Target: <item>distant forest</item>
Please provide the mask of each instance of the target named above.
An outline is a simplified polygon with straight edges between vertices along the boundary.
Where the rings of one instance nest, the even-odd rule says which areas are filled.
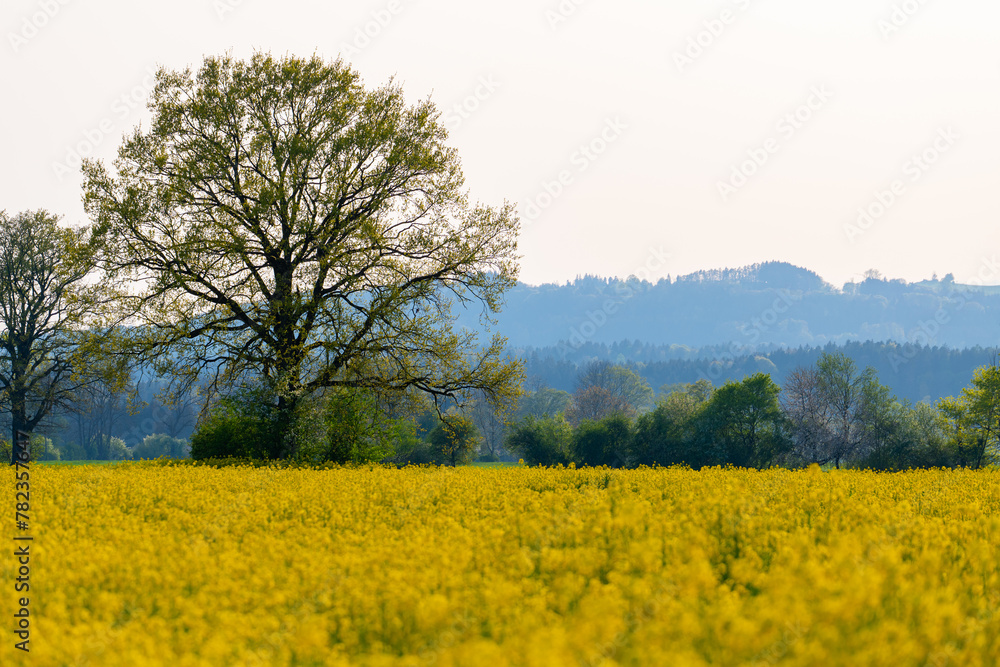
[[[867,342],[788,349],[759,350],[753,353],[734,355],[728,345],[693,350],[677,346],[661,346],[630,342],[608,345],[591,343],[576,350],[563,345],[543,348],[522,348],[511,351],[525,360],[526,390],[534,391],[545,387],[573,392],[586,365],[595,360],[624,365],[646,380],[659,397],[666,393],[675,385],[693,383],[707,378],[717,388],[729,380],[739,381],[758,372],[768,373],[780,387],[795,368],[814,366],[823,352],[841,351],[855,361],[858,368],[874,367],[880,381],[902,400],[933,402],[942,397],[959,395],[970,382],[974,369],[990,363],[994,350],[979,347],[961,350],[947,348]],[[55,415],[40,430],[60,448],[67,459],[102,459],[114,456],[104,435],[120,438],[125,446],[133,449],[152,433],[186,440],[195,428],[201,401],[190,394],[173,406],[162,405],[154,396],[162,385],[148,382],[140,386],[141,409],[131,412],[123,393],[96,392],[86,397],[86,410]]]
[[[752,349],[818,347],[855,341],[894,341],[902,345],[945,346],[958,349],[977,346],[988,348],[1000,341],[1000,288],[957,284],[951,276],[915,283],[884,279],[873,271],[862,281],[835,288],[810,271],[778,261],[736,269],[704,271],[650,283],[634,278],[621,280],[584,276],[568,284],[534,286],[519,284],[508,292],[496,328],[516,348],[547,348],[561,345],[575,351],[593,343],[610,345],[622,341],[640,341],[652,345],[675,345],[697,350],[720,345]],[[479,329],[479,312],[459,312],[459,325]]]
[[[564,345],[548,347],[519,349],[515,352],[524,358],[528,389],[547,387],[572,392],[582,368],[592,360],[608,361],[626,366],[644,378],[657,393],[669,386],[706,379],[719,386],[730,380],[738,381],[756,373],[768,373],[779,386],[795,368],[813,366],[824,352],[842,351],[862,369],[870,366],[875,369],[881,382],[892,389],[901,400],[933,402],[942,397],[956,396],[967,386],[975,369],[990,363],[995,350],[979,347],[960,349],[867,341],[817,347],[779,348],[736,353],[727,345],[694,350],[677,346],[660,346],[631,342],[616,343],[611,345],[589,343],[576,349]]]
[[[654,283],[585,277],[567,285],[517,286],[510,291],[496,330],[510,339],[510,353],[525,360],[526,389],[532,391],[545,387],[574,392],[582,370],[592,361],[608,361],[636,371],[658,395],[667,394],[672,386],[708,379],[715,387],[759,373],[768,373],[780,387],[796,368],[813,366],[824,352],[842,351],[862,369],[870,366],[897,397],[914,403],[958,395],[968,385],[975,369],[990,363],[1000,340],[1000,288],[958,285],[950,277],[913,284],[873,277],[835,289],[810,271],[779,262],[732,270],[704,271]],[[111,438],[132,449],[153,433],[186,440],[196,426],[201,401],[191,394],[172,407],[163,405],[154,398],[160,383],[146,383],[139,389],[140,410],[130,410],[123,393],[94,392],[83,397],[85,410],[54,415],[39,429],[63,449],[63,458],[108,458]],[[459,326],[481,327],[473,313],[460,313]]]

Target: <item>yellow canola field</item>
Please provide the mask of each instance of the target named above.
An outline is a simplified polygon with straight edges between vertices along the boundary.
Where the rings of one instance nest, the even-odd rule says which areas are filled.
[[[353,468],[322,470],[174,467],[125,463],[114,467],[33,467],[31,471],[31,653],[14,650],[13,471],[9,472],[9,522],[0,567],[3,629],[0,664],[41,666],[246,665],[874,665],[993,665],[1000,657],[1000,471],[923,471],[892,474],[857,472],[644,469],[636,471],[509,468]]]

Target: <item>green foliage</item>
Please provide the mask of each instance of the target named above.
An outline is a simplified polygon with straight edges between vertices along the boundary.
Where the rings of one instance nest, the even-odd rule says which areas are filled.
[[[190,454],[193,459],[226,458],[230,457],[247,459],[266,460],[276,458],[281,450],[277,408],[274,402],[273,392],[261,387],[244,386],[219,400],[214,409],[200,420],[191,438]]]
[[[115,461],[121,461],[131,459],[131,453],[123,440],[117,437],[104,435],[100,446],[100,450],[104,456],[104,460]]]
[[[216,406],[198,425],[191,438],[191,456],[196,459],[232,457],[257,460],[270,460],[285,458],[311,463],[331,462],[341,464],[380,461],[392,455],[396,446],[405,447],[408,440],[415,439],[412,420],[387,418],[375,392],[363,390],[335,389],[320,393],[298,402],[290,417],[290,426],[286,426],[282,420],[279,397],[264,384],[242,387],[219,400]],[[288,437],[296,440],[296,455],[292,457],[282,456],[288,450],[284,442]]]
[[[132,448],[132,458],[136,460],[145,459],[153,459],[161,457],[180,458],[186,458],[190,454],[188,441],[182,439],[174,438],[164,434],[152,434],[146,436],[143,440]]]
[[[938,406],[945,418],[949,435],[949,443],[959,465],[978,468],[997,460],[1000,450],[1000,366],[994,363],[976,369],[969,387],[963,389],[960,397],[939,400]]]
[[[68,461],[80,461],[88,459],[86,448],[73,441],[70,442],[63,442],[60,447],[61,455],[61,460]]]
[[[907,428],[914,443],[910,453],[911,468],[935,468],[954,467],[957,463],[956,453],[947,436],[947,420],[943,414],[933,406],[919,401],[908,414]]]
[[[439,425],[432,430],[428,437],[430,448],[436,462],[448,464],[452,466],[468,463],[479,442],[480,437],[474,425],[468,418],[458,414],[444,416]]]
[[[88,285],[85,280],[96,266],[88,228],[72,229],[59,225],[59,218],[44,210],[28,211],[10,217],[0,209],[0,387],[0,410],[10,415],[11,437],[20,432],[31,433],[57,408],[69,404],[79,389],[102,376],[110,382],[121,381],[123,364],[106,361],[111,358],[97,342],[100,338],[99,319],[101,283]]]
[[[52,440],[39,434],[33,434],[30,439],[29,444],[30,461],[58,461],[63,460],[62,453],[63,448],[58,448],[54,446]],[[11,460],[12,456],[12,451],[11,442],[8,438],[0,441],[0,455],[7,461]]]
[[[544,466],[567,465],[571,459],[571,447],[573,432],[568,422],[560,415],[538,418],[530,415],[512,429],[508,435],[505,444],[507,449],[523,458],[527,464]]]
[[[394,425],[392,431],[392,455],[384,459],[388,463],[398,465],[424,465],[434,463],[434,454],[429,443],[419,437],[418,433],[422,428],[412,420],[399,420]]]
[[[860,466],[871,469],[886,471],[900,471],[912,466],[914,458],[913,453],[917,444],[914,438],[915,432],[911,425],[911,409],[895,398],[889,389],[872,376],[865,383],[862,389],[861,404],[859,415],[861,427],[862,456]]]
[[[144,286],[141,292],[121,288],[116,295],[120,310],[140,324],[122,348],[183,385],[205,371],[220,371],[223,385],[262,380],[277,394],[276,413],[260,415],[230,407],[200,430],[198,452],[236,450],[231,433],[243,419],[253,432],[245,448],[270,457],[356,459],[378,456],[359,439],[352,406],[324,405],[336,432],[323,455],[311,425],[295,428],[299,403],[330,389],[416,390],[456,398],[480,389],[492,404],[513,404],[522,376],[521,363],[505,355],[505,339],[496,335],[485,346],[471,329],[454,330],[451,304],[476,302],[488,317],[500,310],[503,293],[516,283],[518,218],[514,206],[471,205],[457,152],[446,143],[448,134],[433,103],[426,99],[411,106],[395,83],[368,91],[346,62],[257,54],[245,62],[227,56],[206,58],[199,72],[160,70],[149,106],[153,119],[124,140],[113,174],[98,161],[85,160],[84,203],[102,241],[101,264],[112,285]]]
[[[538,418],[549,417],[564,413],[572,405],[572,396],[569,392],[544,387],[528,393],[520,398],[517,415],[520,420],[530,415]]]
[[[645,380],[631,369],[605,361],[595,361],[587,365],[578,379],[572,406],[566,410],[566,417],[571,423],[576,424],[584,420],[596,421],[613,414],[633,416],[646,410],[653,403],[653,391]]]
[[[633,428],[631,420],[623,414],[613,414],[597,422],[582,421],[573,433],[572,446],[573,459],[578,465],[597,466],[623,467],[633,439]]]
[[[758,373],[739,382],[729,382],[714,392],[698,416],[699,432],[708,438],[709,458],[722,463],[742,467],[765,468],[773,464],[780,455],[790,450],[790,443],[786,431],[786,420],[778,401],[779,388],[768,375]]]
[[[654,410],[639,417],[636,424],[635,433],[627,458],[632,466],[685,464],[697,468],[708,465],[709,461],[698,444],[695,419],[704,404],[711,396],[713,389],[706,379],[693,384],[675,385],[665,389],[666,395],[660,399]]]
[[[397,438],[402,437],[407,426],[398,424],[396,420],[388,419],[380,408],[376,395],[370,391],[342,389],[335,389],[327,392],[323,413],[323,420],[325,435],[325,450],[319,459],[340,463],[380,461],[393,453],[392,443]]]

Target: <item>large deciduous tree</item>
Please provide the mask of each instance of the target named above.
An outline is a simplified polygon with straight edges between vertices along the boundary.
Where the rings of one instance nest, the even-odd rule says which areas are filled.
[[[134,285],[117,296],[138,327],[130,349],[153,362],[160,373],[189,378],[209,370],[211,388],[262,377],[275,391],[277,412],[288,425],[299,399],[331,386],[397,391],[415,388],[442,399],[478,389],[500,404],[516,393],[521,374],[520,364],[505,358],[502,337],[481,346],[475,332],[453,330],[449,309],[453,303],[476,304],[487,318],[500,309],[502,293],[516,282],[518,220],[511,204],[495,207],[469,203],[457,152],[446,145],[447,133],[431,101],[407,104],[400,88],[392,83],[369,91],[345,63],[258,54],[246,62],[227,57],[207,58],[198,73],[160,70],[149,105],[154,117],[148,129],[137,129],[121,146],[113,175],[97,161],[85,162],[85,205],[107,243],[102,265],[114,283]],[[286,437],[273,452],[281,457],[295,454],[295,440]]]
[[[924,427],[911,427],[912,409],[893,396],[890,389],[880,383],[873,368],[869,367],[859,373],[856,363],[842,352],[822,354],[814,368],[798,368],[785,380],[782,405],[791,425],[794,450],[801,462],[825,464],[832,463],[838,468],[846,462],[889,469],[903,465],[913,449],[912,432]]]
[[[445,416],[439,425],[434,428],[428,435],[428,440],[436,459],[440,462],[454,467],[458,465],[467,463],[475,451],[480,441],[481,437],[472,421],[463,415],[451,414]]]
[[[700,429],[711,438],[711,446],[715,449],[720,460],[739,467],[765,468],[773,464],[776,458],[790,449],[790,442],[786,434],[787,420],[781,410],[778,398],[780,389],[767,374],[758,373],[739,382],[728,382],[713,393],[698,417]]]
[[[949,427],[951,442],[959,464],[977,469],[995,460],[1000,452],[1000,366],[995,358],[990,364],[976,369],[969,387],[963,389],[959,399],[950,397],[939,401],[938,406]]]
[[[0,210],[0,381],[2,409],[11,416],[12,464],[20,454],[18,432],[31,433],[57,408],[72,402],[78,390],[93,378],[95,343],[93,286],[87,288],[85,278],[94,268],[92,252],[87,242],[88,229],[73,230],[59,226],[57,217],[44,210],[22,212],[12,217]]]
[[[655,409],[639,417],[636,423],[635,432],[629,457],[631,465],[660,465],[664,466],[683,463],[696,468],[712,463],[712,453],[705,450],[698,438],[698,418],[715,390],[709,381],[702,379],[693,384],[682,384],[665,387]]]
[[[594,361],[586,366],[577,381],[577,391],[584,390],[590,387],[595,386],[605,389],[614,397],[628,404],[637,412],[641,411],[651,406],[653,402],[653,392],[644,378],[631,369],[605,361]]]
[[[618,414],[634,417],[653,403],[653,391],[645,380],[631,369],[605,361],[593,361],[584,368],[577,381],[573,404],[566,412],[566,417],[574,426],[583,420],[598,421],[609,415]]]

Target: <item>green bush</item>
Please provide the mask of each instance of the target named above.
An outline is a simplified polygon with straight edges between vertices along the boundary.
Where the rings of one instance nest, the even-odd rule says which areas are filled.
[[[295,409],[288,432],[281,432],[276,397],[264,387],[244,387],[219,401],[215,407],[198,425],[191,437],[191,457],[197,459],[233,457],[243,459],[275,460],[285,453],[290,440],[294,442],[292,459],[308,464],[328,462],[343,464],[380,461],[392,455],[397,421],[383,417],[376,397],[363,390],[334,389],[301,400]]]
[[[132,459],[153,459],[161,457],[178,458],[186,458],[189,454],[189,446],[186,440],[171,437],[165,434],[152,434],[147,436],[138,444],[132,448]]]
[[[695,468],[719,464],[745,468],[767,468],[792,447],[788,434],[788,422],[778,402],[779,388],[767,374],[757,373],[739,382],[731,381],[715,391],[699,411],[696,418],[697,448],[687,463]]]
[[[639,417],[636,422],[628,458],[629,466],[652,465],[665,466],[698,463],[702,458],[696,429],[699,416],[714,391],[712,385],[706,380],[701,380],[696,383],[672,386],[660,399],[654,410]]]
[[[33,434],[30,439],[29,445],[30,461],[56,461],[61,460],[61,450],[53,445],[52,440],[39,434]],[[0,454],[5,462],[10,462],[12,455],[12,448],[10,440],[0,440]]]
[[[396,429],[396,421],[384,417],[375,396],[363,390],[351,390],[341,389],[329,392],[321,403],[321,409],[325,446],[318,459],[340,463],[362,463],[382,460],[393,454],[392,442],[399,433]]]
[[[469,418],[460,415],[448,415],[428,434],[428,440],[435,462],[455,466],[468,463],[479,442],[480,437],[476,428]]]
[[[573,459],[578,465],[597,466],[624,467],[633,436],[633,427],[630,419],[622,414],[613,414],[598,421],[581,421],[573,435],[572,444]]]
[[[544,417],[539,419],[529,415],[509,433],[505,441],[505,448],[521,456],[528,465],[541,465],[545,466],[566,465],[570,462],[570,450],[573,430],[562,415]]]
[[[275,459],[281,444],[275,403],[272,392],[260,388],[245,387],[219,400],[214,409],[199,422],[190,439],[190,454],[193,459],[225,458],[264,459]]]
[[[131,458],[131,452],[122,439],[115,436],[101,435],[89,441],[87,449],[74,447],[74,454],[78,455],[64,460],[93,460],[116,461],[127,460]],[[83,455],[79,456],[80,450],[83,450]]]
[[[430,445],[417,435],[417,430],[421,427],[412,420],[401,420],[393,425],[391,438],[392,448],[392,454],[384,459],[384,462],[399,466],[404,466],[409,464],[418,465],[430,464],[434,462],[434,456]]]
[[[61,460],[70,461],[78,461],[87,459],[87,453],[85,448],[75,442],[65,442],[60,445],[61,456]]]
[[[123,439],[117,437],[113,437],[104,436],[103,450],[106,452],[107,456],[106,460],[115,461],[127,460],[131,458],[131,453]]]

